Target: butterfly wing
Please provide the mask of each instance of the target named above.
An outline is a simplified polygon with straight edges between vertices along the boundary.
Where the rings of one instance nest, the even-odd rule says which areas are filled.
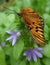
[[[33,13],[34,12],[31,13],[30,11],[28,14],[27,12],[24,16],[23,14],[23,18],[27,27],[28,27],[30,31],[32,36],[35,40],[36,41],[41,45],[44,46],[45,44],[44,31],[44,23],[41,16],[35,12]]]

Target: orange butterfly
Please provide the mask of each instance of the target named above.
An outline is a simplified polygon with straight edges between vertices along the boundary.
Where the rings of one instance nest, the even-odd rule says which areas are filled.
[[[20,11],[22,12],[17,14],[20,15],[23,19],[26,25],[29,29],[34,40],[38,42],[41,46],[44,46],[45,44],[44,31],[44,23],[41,16],[33,10],[30,8],[24,8]]]

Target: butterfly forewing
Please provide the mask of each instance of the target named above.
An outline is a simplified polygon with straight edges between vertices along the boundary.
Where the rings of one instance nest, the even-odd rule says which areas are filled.
[[[22,10],[21,13],[21,14],[26,25],[29,29],[32,36],[35,40],[36,41],[41,45],[44,46],[45,44],[44,31],[44,23],[41,16],[37,13],[31,9],[30,8],[26,8]]]

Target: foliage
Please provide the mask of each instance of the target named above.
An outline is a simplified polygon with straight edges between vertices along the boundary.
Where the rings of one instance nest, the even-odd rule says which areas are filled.
[[[49,65],[50,63],[50,0],[14,0],[14,3],[8,7],[8,5],[7,8],[9,8],[9,9],[7,9],[5,8],[6,9],[2,11],[4,12],[0,12],[0,65]],[[43,54],[43,58],[41,59],[38,58],[38,62],[36,63],[32,60],[29,62],[28,62],[26,57],[23,56],[23,54],[24,50],[29,48],[29,44],[32,43],[32,46],[34,42],[33,41],[28,30],[25,26],[23,21],[21,17],[17,16],[18,15],[14,12],[15,11],[18,12],[20,12],[21,9],[25,7],[29,7],[34,9],[35,10],[39,13],[40,13],[44,20],[44,33],[46,41],[46,45],[42,48],[44,48],[44,52],[41,54]],[[3,48],[1,45],[2,41],[6,41],[5,40],[9,35],[7,35],[5,31],[10,29],[11,30],[17,30],[15,29],[22,30],[23,30],[23,34],[22,37],[19,38],[19,39],[13,47],[11,45],[11,41],[7,42],[6,42],[6,46]],[[36,47],[38,45],[35,44],[34,46]],[[1,3],[3,0],[2,1],[0,0]],[[15,10],[13,11],[11,11],[11,10]],[[8,10],[10,9],[12,9],[10,10]]]

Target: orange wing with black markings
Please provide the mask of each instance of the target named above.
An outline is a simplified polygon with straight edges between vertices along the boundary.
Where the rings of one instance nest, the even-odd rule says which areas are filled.
[[[35,40],[36,41],[41,45],[44,46],[45,44],[44,31],[44,23],[41,16],[33,10],[30,8],[23,8],[21,11],[20,16],[22,16],[24,21],[26,25],[29,29],[32,36]]]

